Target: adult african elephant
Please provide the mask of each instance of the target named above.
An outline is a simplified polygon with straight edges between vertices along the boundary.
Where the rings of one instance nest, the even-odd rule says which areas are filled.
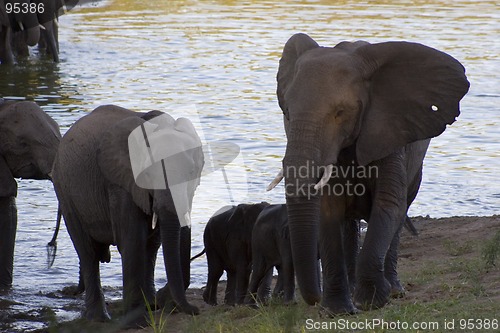
[[[144,113],[135,112],[113,105],[99,107],[76,122],[63,137],[53,167],[53,180],[67,228],[79,257],[81,272],[85,288],[85,317],[92,320],[106,320],[110,318],[106,308],[100,282],[99,262],[110,262],[109,245],[117,245],[122,258],[123,282],[123,295],[126,313],[132,323],[140,321],[144,312],[144,296],[152,305],[155,296],[154,269],[157,252],[161,239],[168,282],[168,289],[179,311],[191,314],[198,314],[198,309],[187,302],[185,293],[190,277],[190,214],[194,192],[199,183],[199,179],[204,162],[201,142],[191,122],[184,118],[175,119],[159,111]],[[142,146],[143,150],[136,150]]]
[[[16,228],[17,228],[17,211],[15,201],[17,193],[17,184],[14,178],[45,179],[50,179],[50,173],[61,137],[57,123],[49,116],[34,102],[28,102],[4,101],[0,98],[0,289],[6,289],[11,287],[13,278],[13,264]]]
[[[422,164],[430,139],[442,133],[447,125],[453,123],[459,114],[459,102],[469,89],[463,65],[449,55],[421,44],[405,42],[389,42],[374,44],[363,42],[343,42],[333,47],[321,47],[306,34],[296,34],[289,39],[284,48],[277,76],[277,97],[283,113],[287,142],[281,175],[285,176],[285,190],[294,265],[297,279],[304,300],[309,304],[320,302],[331,313],[355,313],[358,307],[365,309],[382,306],[387,303],[392,289],[401,289],[396,270],[399,233],[408,208],[416,195],[421,181]],[[342,245],[342,234],[347,222],[360,218],[367,220],[369,224],[364,244],[357,260],[354,305],[349,291],[345,260],[347,251]],[[314,263],[319,239],[323,276],[322,298]],[[280,180],[280,174],[272,184]]]

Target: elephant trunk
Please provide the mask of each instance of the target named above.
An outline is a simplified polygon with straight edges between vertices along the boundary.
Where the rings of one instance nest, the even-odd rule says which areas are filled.
[[[47,52],[52,56],[54,62],[59,62],[58,36],[57,26],[54,20],[53,20],[44,24],[45,29],[41,32],[46,44]]]
[[[187,302],[185,295],[185,290],[189,284],[190,235],[189,231],[180,229],[188,229],[188,227],[181,227],[177,214],[165,211],[158,213],[162,247],[168,282],[168,291],[179,310],[185,313],[192,314],[198,314],[198,309]]]
[[[34,25],[36,26],[29,27],[29,28],[25,30],[24,35],[25,41],[28,46],[32,46],[36,45],[39,41],[40,37],[40,29],[38,24]]]
[[[309,145],[303,141],[294,140],[294,136],[289,136],[286,153],[283,162],[283,168],[285,179],[285,188],[293,262],[296,272],[297,281],[303,298],[308,304],[313,305],[319,302],[321,297],[319,273],[317,269],[320,199],[313,187],[321,176],[318,172],[318,165],[314,162],[319,159],[320,150],[313,143],[313,139]],[[310,131],[300,131],[300,138],[311,137],[315,134]],[[294,127],[290,133],[294,132]]]
[[[318,224],[319,206],[320,202],[318,197],[308,199],[306,198],[287,197],[286,201],[287,205],[289,224],[290,238],[292,249],[293,263],[295,268],[297,281],[303,298],[307,304],[313,305],[320,302],[320,297],[321,293],[319,283],[319,278],[317,269],[318,251],[318,232],[319,228]]]
[[[15,197],[11,196],[12,197],[1,197],[0,202],[0,221],[0,290],[11,287],[13,278],[13,263],[15,239],[17,224],[17,211],[15,201]]]

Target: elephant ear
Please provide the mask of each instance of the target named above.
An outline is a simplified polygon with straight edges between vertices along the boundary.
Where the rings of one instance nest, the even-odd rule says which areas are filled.
[[[411,142],[438,136],[445,130],[447,124],[452,124],[460,113],[459,102],[467,92],[469,87],[464,68],[457,60],[445,53],[417,43],[401,42],[387,42],[376,44],[369,44],[358,48],[353,52],[360,56],[365,67],[363,71],[364,78],[369,82],[369,103],[365,110],[360,134],[357,141],[357,159],[361,166],[384,157]]]
[[[145,120],[139,117],[129,117],[117,123],[104,134],[99,143],[97,154],[97,160],[98,166],[104,176],[108,181],[121,187],[131,194],[134,202],[139,207],[147,214],[152,214],[152,202],[149,190],[141,188],[136,184],[133,173],[129,154],[128,137],[132,131],[143,124]]]
[[[286,43],[279,63],[279,67],[277,75],[277,96],[279,105],[288,120],[288,108],[284,97],[294,78],[295,74],[295,69],[296,63],[300,56],[309,50],[319,47],[319,46],[308,34],[299,33],[292,36]]]
[[[6,197],[17,196],[17,183],[14,178],[3,156],[0,154],[0,197]]]

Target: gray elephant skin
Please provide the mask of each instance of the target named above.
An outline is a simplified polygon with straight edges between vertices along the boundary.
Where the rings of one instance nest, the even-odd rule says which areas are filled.
[[[17,224],[17,211],[15,201],[17,194],[17,184],[15,178],[36,179],[48,179],[61,137],[57,123],[49,116],[34,102],[28,102],[4,101],[0,99],[0,254],[0,289],[7,289],[11,287],[13,279],[13,266],[15,239]]]
[[[192,124],[185,118],[175,119],[157,110],[146,113],[135,112],[113,105],[99,107],[76,122],[63,137],[54,163],[53,180],[67,228],[80,260],[80,268],[85,290],[85,318],[104,322],[110,318],[106,308],[99,275],[99,262],[110,262],[109,245],[116,245],[121,255],[123,275],[123,298],[125,310],[125,321],[131,325],[142,322],[145,309],[144,297],[151,305],[155,300],[154,269],[157,251],[161,242],[163,250],[168,283],[166,287],[178,310],[190,314],[198,314],[198,309],[187,302],[185,292],[190,282],[190,266],[191,232],[185,221],[189,219],[194,191],[198,185],[204,161],[200,140]],[[160,130],[167,134],[159,146],[175,149],[182,148],[176,158],[160,161],[167,171],[169,166],[189,173],[192,177],[181,184],[169,184],[171,178],[165,179],[164,188],[148,189],[137,185],[129,152],[128,139],[133,130],[151,128],[150,122],[161,116],[170,119]],[[184,190],[186,210],[181,212],[176,209],[174,185]],[[156,213],[158,223],[154,229],[152,219]],[[184,145],[196,149],[183,149]],[[156,148],[150,143],[150,149]]]
[[[277,78],[277,97],[284,116],[284,123],[287,140],[282,173],[284,177],[293,259],[297,281],[303,298],[309,305],[319,303],[330,313],[356,313],[358,308],[367,309],[382,307],[388,302],[391,290],[401,290],[396,270],[399,233],[409,206],[414,199],[420,186],[423,160],[431,138],[440,135],[459,115],[459,102],[469,89],[464,67],[450,55],[420,44],[407,42],[389,42],[374,44],[363,42],[343,42],[333,47],[321,47],[306,34],[295,34],[287,41],[280,60]],[[351,299],[346,261],[347,249],[342,246],[342,235],[348,222],[364,218],[368,223],[368,230],[356,264],[355,292]],[[321,290],[315,267],[315,261],[318,241],[322,265],[323,283]]]
[[[205,302],[211,305],[217,305],[217,288],[219,280],[225,270],[227,274],[227,282],[225,294],[225,303],[229,305],[240,304],[244,303],[247,292],[252,263],[251,240],[253,227],[258,216],[265,207],[270,206],[265,201],[257,204],[242,204],[221,209],[207,222],[203,236],[208,266],[208,275],[206,287],[203,294],[203,298]]]
[[[267,206],[261,213],[256,220],[252,233],[252,271],[249,288],[249,296],[248,303],[252,303],[257,300],[265,303],[269,295],[272,278],[273,268],[276,267],[278,272],[278,278],[272,295],[276,297],[283,294],[283,300],[285,304],[293,302],[295,295],[295,279],[289,234],[287,209],[285,204]],[[257,294],[260,288],[262,294]]]

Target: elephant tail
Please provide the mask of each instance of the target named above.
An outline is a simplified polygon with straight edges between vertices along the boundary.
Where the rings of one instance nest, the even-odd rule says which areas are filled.
[[[411,219],[407,216],[406,217],[403,226],[414,236],[418,236],[418,231],[414,225]]]
[[[53,264],[54,263],[57,250],[57,241],[56,241],[60,227],[62,215],[60,204],[58,206],[57,216],[56,227],[52,238],[50,242],[46,245],[47,251],[47,265],[49,269]]]
[[[192,261],[200,257],[204,254],[206,253],[206,249],[204,248],[201,252],[191,258],[190,261]]]

